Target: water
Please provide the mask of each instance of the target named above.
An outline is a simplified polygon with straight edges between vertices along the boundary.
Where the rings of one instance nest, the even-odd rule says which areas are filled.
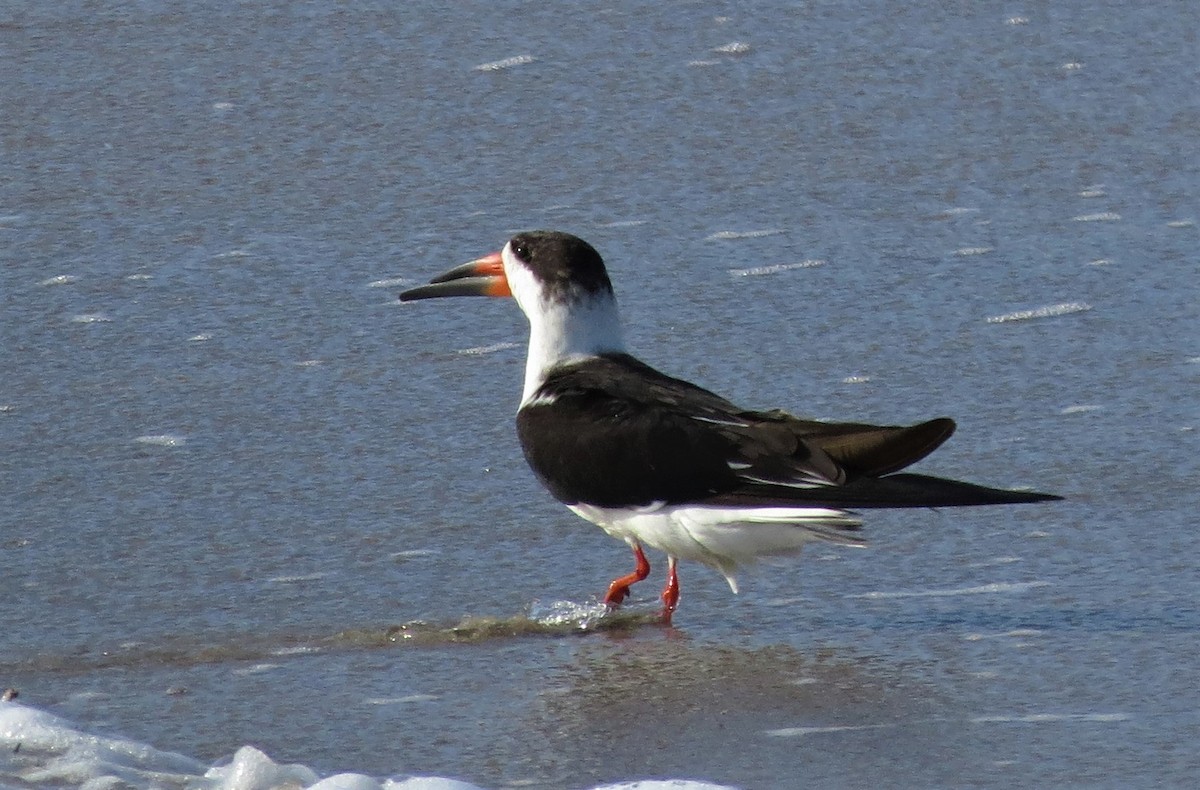
[[[1200,769],[1196,647],[1199,314],[1200,106],[1191,5],[1183,3],[887,4],[477,4],[194,3],[182,6],[144,3],[8,5],[1,10],[0,349],[1,682],[21,695],[0,708],[0,785],[20,787],[198,782],[244,788],[352,774],[341,786],[425,776],[486,786],[583,787],[646,779],[704,780],[727,786],[1189,786]],[[595,597],[632,565],[627,550],[550,500],[524,467],[511,425],[523,367],[524,319],[502,299],[398,305],[395,293],[537,226],[571,230],[608,258],[633,349],[651,363],[754,407],[782,406],[817,418],[904,422],[948,414],[960,430],[920,471],[1063,493],[1064,504],[957,511],[869,513],[866,551],[823,548],[746,576],[736,598],[712,571],[685,565],[675,629],[652,623],[662,558],[623,620],[595,621]],[[81,739],[113,748],[69,751]]]

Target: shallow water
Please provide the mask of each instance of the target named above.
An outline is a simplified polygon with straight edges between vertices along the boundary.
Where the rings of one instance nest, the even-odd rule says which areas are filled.
[[[20,689],[13,746],[38,711],[60,716],[59,730],[112,736],[183,757],[193,779],[251,746],[316,775],[457,777],[479,786],[589,787],[634,779],[698,779],[734,786],[1185,786],[1200,770],[1196,643],[1198,444],[1200,116],[1190,5],[1074,1],[1026,8],[917,4],[568,5],[499,2],[461,9],[418,4],[238,3],[19,6],[0,10],[0,137],[6,168],[0,183],[0,558],[0,685]],[[627,550],[549,499],[524,466],[511,424],[523,369],[524,319],[504,300],[398,304],[397,292],[537,226],[583,235],[608,259],[635,354],[752,407],[782,407],[817,418],[900,423],[949,414],[960,429],[919,471],[1063,494],[1064,504],[866,514],[866,551],[818,547],[798,560],[760,565],[735,597],[712,571],[685,565],[675,629],[653,624],[662,560],[623,616],[596,621],[596,597],[632,564]],[[0,785],[79,785],[45,770],[58,755],[26,749],[0,759]],[[83,755],[69,776],[118,776],[121,760]]]

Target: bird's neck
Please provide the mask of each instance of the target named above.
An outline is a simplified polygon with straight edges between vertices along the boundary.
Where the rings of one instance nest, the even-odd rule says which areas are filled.
[[[611,294],[588,294],[568,303],[553,301],[542,302],[541,309],[530,313],[530,337],[521,405],[528,404],[535,396],[551,370],[557,366],[594,357],[604,353],[621,353],[625,351],[616,303]]]

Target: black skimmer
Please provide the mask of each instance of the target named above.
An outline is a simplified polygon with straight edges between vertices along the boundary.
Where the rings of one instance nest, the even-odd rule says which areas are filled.
[[[939,447],[956,429],[952,419],[939,418],[908,427],[808,421],[779,410],[750,411],[691,383],[665,375],[625,352],[615,296],[600,254],[584,240],[562,232],[536,231],[516,234],[501,250],[463,265],[399,296],[402,301],[455,296],[513,296],[531,324],[523,393],[516,419],[520,442],[529,465],[548,490],[575,513],[628,543],[636,556],[636,570],[611,583],[604,601],[614,609],[627,597],[631,585],[646,578],[650,570],[643,543],[667,554],[668,580],[662,595],[664,620],[669,623],[679,599],[677,559],[695,560],[716,568],[737,593],[736,570],[762,556],[794,554],[813,540],[860,546],[860,519],[851,511],[868,508],[931,507],[1025,503],[1060,499],[1052,494],[998,489],[925,475],[899,472]]]

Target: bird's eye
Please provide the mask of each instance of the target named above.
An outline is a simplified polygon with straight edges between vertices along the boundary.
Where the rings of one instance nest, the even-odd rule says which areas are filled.
[[[530,260],[529,249],[527,243],[523,241],[512,241],[512,250],[516,257],[523,261],[527,262]]]

